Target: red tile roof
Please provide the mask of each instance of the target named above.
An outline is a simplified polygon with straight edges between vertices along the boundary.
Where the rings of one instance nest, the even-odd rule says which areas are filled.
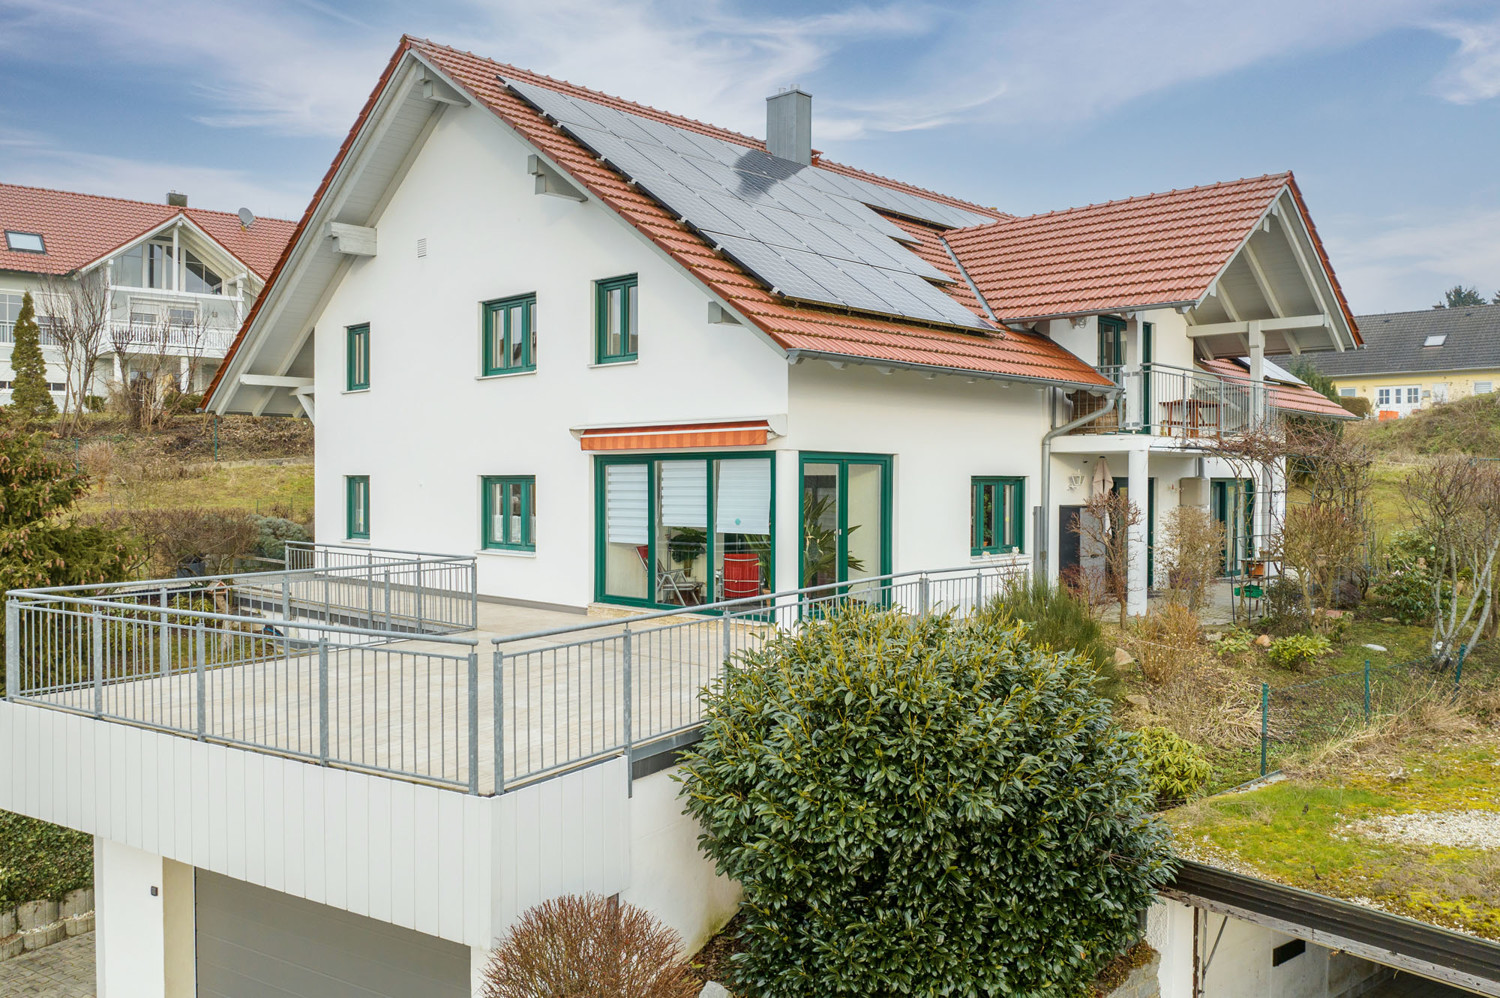
[[[1278,174],[1000,221],[947,233],[946,239],[998,316],[1025,318],[1194,301],[1200,297],[1290,179],[1290,174]]]
[[[188,218],[262,279],[269,275],[294,229],[293,222],[272,218],[258,218],[248,230],[243,228],[236,214],[37,188],[0,184],[0,229],[42,234],[46,253],[12,252],[0,238],[0,270],[45,274],[65,274],[105,257],[112,251],[180,215]]]
[[[1079,358],[1044,337],[1024,331],[963,332],[792,304],[777,297],[626,179],[557,128],[500,82],[500,76],[541,86],[750,147],[765,148],[761,140],[624,101],[428,41],[404,37],[312,200],[272,277],[273,282],[403,55],[411,49],[431,61],[470,95],[552,159],[584,187],[647,236],[702,283],[729,302],[785,350],[892,363],[955,369],[984,374],[1106,387],[1112,384]],[[998,212],[821,160],[822,167],[960,207],[999,216]],[[260,296],[230,350],[231,359],[268,295]],[[209,389],[210,399],[228,365],[227,358]]]
[[[1267,381],[1271,386],[1269,400],[1273,408],[1291,413],[1341,419],[1352,419],[1357,418],[1342,406],[1310,387],[1272,380],[1268,376]],[[1248,371],[1231,359],[1199,360],[1198,366],[1209,373],[1243,380],[1248,377]]]

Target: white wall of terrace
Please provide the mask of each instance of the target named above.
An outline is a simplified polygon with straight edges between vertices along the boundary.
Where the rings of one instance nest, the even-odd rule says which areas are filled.
[[[560,894],[592,891],[620,895],[650,909],[692,945],[701,944],[731,913],[736,892],[695,849],[696,825],[681,813],[670,771],[636,780],[632,797],[624,758],[617,757],[494,797],[483,797],[218,745],[56,710],[0,701],[0,807],[96,835],[107,857],[147,857],[143,863],[108,862],[133,905],[163,858],[484,950],[528,907]],[[101,913],[102,939],[135,915],[112,916],[106,901]]]

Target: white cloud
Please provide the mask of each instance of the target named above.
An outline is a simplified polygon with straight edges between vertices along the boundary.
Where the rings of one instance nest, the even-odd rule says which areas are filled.
[[[1493,237],[1500,228],[1500,208],[1475,208],[1464,210],[1413,210],[1397,215],[1380,217],[1332,218],[1324,230],[1330,256],[1351,305],[1357,313],[1420,309],[1440,299],[1443,290],[1455,284],[1473,285],[1488,298],[1500,290],[1500,242]]]
[[[1435,90],[1439,96],[1456,103],[1465,104],[1500,96],[1500,19],[1489,23],[1469,24],[1449,22],[1436,25],[1433,29],[1458,41],[1459,47],[1446,69],[1435,82]]]
[[[5,128],[0,150],[4,154],[5,182],[153,202],[163,201],[168,190],[187,191],[194,206],[230,211],[248,205],[257,215],[295,219],[300,217],[310,194],[300,185],[278,184],[264,176],[237,169],[187,165],[165,160],[141,160],[59,148],[43,136]]]

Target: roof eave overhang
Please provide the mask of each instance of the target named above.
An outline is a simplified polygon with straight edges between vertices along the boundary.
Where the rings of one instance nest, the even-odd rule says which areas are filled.
[[[1182,861],[1172,883],[1161,893],[1183,903],[1271,928],[1310,942],[1484,994],[1500,998],[1500,945],[1481,939],[1375,909],[1192,861]]]
[[[1154,302],[1110,305],[1082,310],[1054,312],[1026,315],[1016,315],[996,313],[1000,322],[1007,324],[1018,324],[1045,321],[1057,319],[1073,319],[1101,315],[1110,315],[1170,309],[1180,310],[1195,306],[1199,300],[1185,299]]]
[[[1055,387],[1090,391],[1105,395],[1118,393],[1122,389],[1110,383],[1076,382],[986,371],[962,367],[905,362],[825,351],[791,349],[786,351],[788,363],[795,364],[804,360],[821,360],[837,365],[845,364],[866,366],[881,369],[909,371],[931,375],[955,376],[973,380],[991,380],[1038,388]]]

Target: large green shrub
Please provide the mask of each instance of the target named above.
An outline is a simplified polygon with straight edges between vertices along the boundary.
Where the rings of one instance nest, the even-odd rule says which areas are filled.
[[[57,900],[73,890],[91,887],[93,882],[92,852],[93,842],[89,835],[6,811],[0,810],[0,911],[34,900]]]
[[[993,609],[1027,625],[1027,641],[1037,648],[1058,651],[1072,651],[1088,661],[1111,688],[1116,680],[1114,672],[1114,645],[1105,639],[1102,627],[1085,602],[1072,594],[1065,586],[1049,584],[1046,580],[1034,579],[1029,582],[1012,586],[998,598]]]
[[[1212,767],[1205,757],[1200,747],[1165,727],[1151,726],[1136,730],[1137,742],[1152,790],[1155,795],[1158,807],[1168,807],[1193,799],[1202,793],[1212,775]]]
[[[1171,873],[1167,832],[1148,812],[1153,798],[1132,737],[1115,727],[1094,675],[1074,654],[1037,650],[1001,606],[993,606],[970,621],[921,619],[856,607],[810,622],[741,657],[707,696],[704,739],[687,758],[683,780],[687,809],[702,823],[701,845],[720,870],[743,887],[741,944],[728,985],[745,998],[895,995],[1075,995],[1137,934],[1137,917]]]
[[[1399,623],[1410,625],[1430,623],[1434,613],[1433,573],[1429,565],[1436,563],[1436,553],[1430,540],[1417,530],[1396,531],[1389,540],[1387,562],[1372,588],[1366,611],[1374,616],[1395,618]]]
[[[251,520],[256,530],[255,553],[265,558],[278,561],[285,559],[287,542],[305,542],[311,540],[311,535],[306,527],[292,520],[281,517],[253,515]]]

